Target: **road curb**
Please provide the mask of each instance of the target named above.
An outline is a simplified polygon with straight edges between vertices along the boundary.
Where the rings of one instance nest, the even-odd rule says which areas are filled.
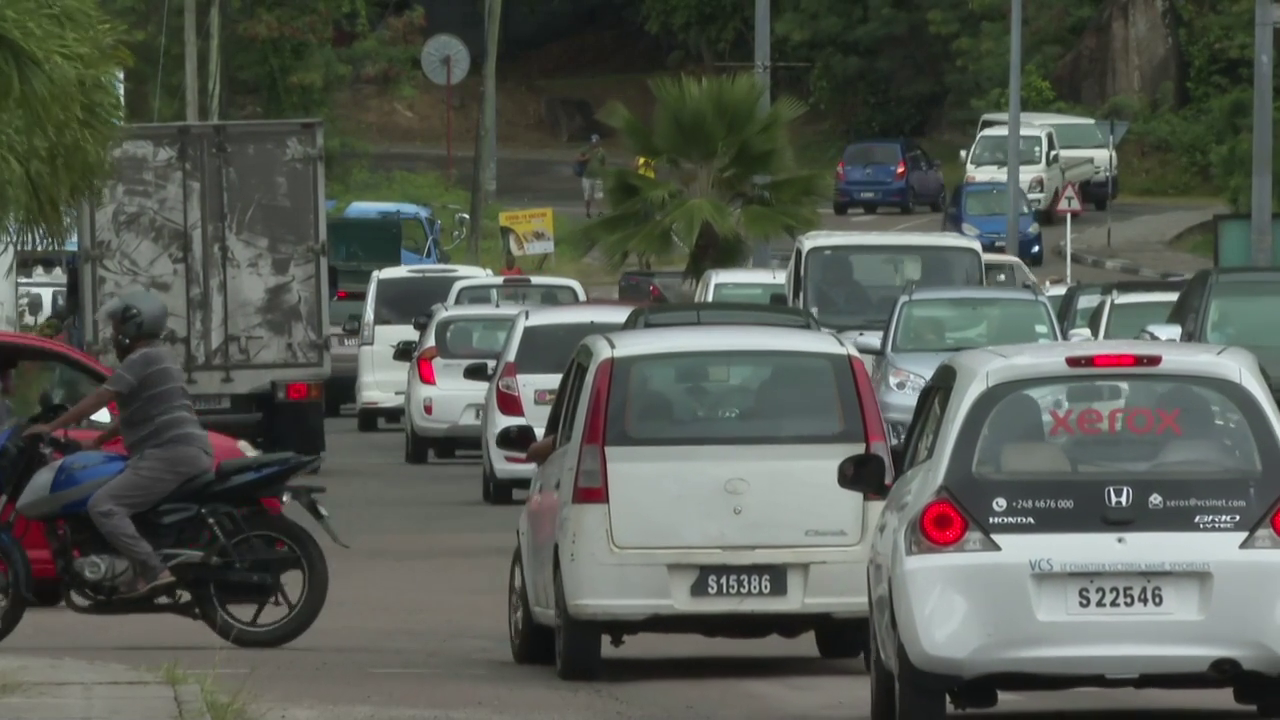
[[[201,687],[193,682],[174,686],[174,693],[178,708],[180,720],[212,720]]]
[[[1143,267],[1131,261],[1113,258],[1106,258],[1082,252],[1072,249],[1069,259],[1070,263],[1146,278],[1165,280],[1174,280],[1189,277],[1189,273],[1161,271]],[[1065,240],[1058,242],[1057,253],[1060,257],[1067,258]]]

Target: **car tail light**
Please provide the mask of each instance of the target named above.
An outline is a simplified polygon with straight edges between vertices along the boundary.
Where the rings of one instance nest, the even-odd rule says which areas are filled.
[[[319,402],[324,400],[324,387],[322,382],[288,382],[275,384],[275,399],[280,402]]]
[[[850,357],[865,433],[865,440],[868,453],[880,455],[884,460],[890,484],[895,476],[888,438],[887,427],[881,414],[869,373],[861,359],[854,357]],[[880,496],[866,495],[866,500],[881,500]]]
[[[1273,507],[1272,509],[1240,546],[1241,549],[1280,549],[1280,507]]]
[[[575,504],[603,504],[608,502],[607,473],[607,464],[604,446],[607,413],[613,361],[607,358],[598,365],[592,384],[584,424],[582,440],[571,501]]]
[[[516,364],[512,362],[504,365],[498,377],[495,396],[496,405],[498,412],[507,417],[524,417],[525,414],[519,392]]]
[[[438,350],[432,346],[421,351],[417,357],[416,362],[418,377],[420,382],[425,385],[437,385],[436,374],[433,363],[434,359],[438,356]]]
[[[836,180],[839,182],[843,182],[846,178],[846,170],[843,162],[839,162],[836,169]]]
[[[895,180],[900,181],[906,178],[907,171],[907,167],[905,161],[900,160],[897,166],[895,173]]]
[[[339,290],[335,294],[335,298],[340,300],[348,298],[349,294],[348,292]]]
[[[1102,368],[1125,367],[1155,367],[1161,364],[1162,356],[1156,355],[1109,354],[1098,354],[1100,355],[1073,356],[1065,359],[1067,366],[1074,368]]]
[[[649,288],[650,300],[657,303],[663,299],[663,294],[660,288],[656,284],[650,283]]]
[[[906,554],[913,555],[952,552],[970,552],[999,551],[999,547],[985,532],[969,519],[962,509],[949,497],[943,495],[929,502],[921,512],[912,532],[908,532]]]

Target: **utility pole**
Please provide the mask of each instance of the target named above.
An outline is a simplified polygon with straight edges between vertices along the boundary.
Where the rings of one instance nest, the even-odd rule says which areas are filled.
[[[755,0],[754,43],[754,71],[764,91],[761,100],[761,115],[769,111],[771,100],[771,0]]]
[[[199,122],[199,84],[198,61],[197,0],[184,0],[184,58],[185,62],[184,75],[186,106],[186,122]]]
[[[1022,73],[1022,0],[1011,0],[1011,13],[1008,118],[1009,123],[1007,152],[1008,168],[1008,195],[1009,199],[1007,216],[1006,252],[1017,255],[1020,242],[1020,209],[1018,199],[1021,195],[1020,176],[1021,77]]]
[[[1275,23],[1275,11],[1273,0],[1256,0],[1252,149],[1251,240],[1253,266],[1270,267],[1273,263],[1272,201],[1273,185],[1273,54]]]
[[[468,244],[472,263],[479,264],[484,210],[486,200],[491,200],[496,189],[496,67],[502,6],[502,0],[487,0],[485,16],[486,28],[485,58],[482,71],[483,95],[473,168],[470,235]]]
[[[209,19],[209,34],[207,80],[207,118],[211,123],[220,120],[221,91],[220,83],[221,77],[221,0],[211,0]]]

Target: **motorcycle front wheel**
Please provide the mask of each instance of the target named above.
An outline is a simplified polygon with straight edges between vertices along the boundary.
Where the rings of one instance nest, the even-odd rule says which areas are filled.
[[[281,572],[277,587],[269,592],[251,591],[212,583],[196,595],[202,619],[221,638],[240,647],[266,648],[283,646],[304,634],[318,618],[325,604],[329,585],[329,571],[323,550],[312,534],[299,524],[284,516],[261,513],[242,518],[246,528],[228,542],[238,556],[249,558],[247,570],[261,573],[265,567],[256,567],[252,558],[265,547],[289,558],[289,571]],[[295,591],[286,586],[286,575],[301,574],[300,588]],[[284,611],[281,616],[264,620],[267,609]],[[280,561],[271,564],[278,569]],[[223,560],[231,560],[227,552]]]

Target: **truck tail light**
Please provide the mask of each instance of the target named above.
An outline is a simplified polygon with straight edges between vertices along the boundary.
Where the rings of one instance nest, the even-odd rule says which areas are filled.
[[[277,402],[321,402],[324,398],[324,387],[323,382],[309,381],[307,382],[294,382],[276,383],[274,387],[274,394]]]

